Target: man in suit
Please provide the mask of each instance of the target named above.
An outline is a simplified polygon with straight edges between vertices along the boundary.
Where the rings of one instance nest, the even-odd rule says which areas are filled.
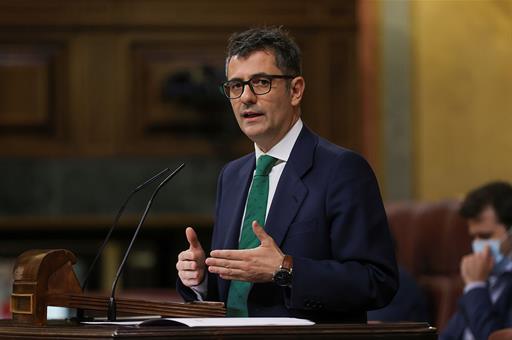
[[[302,123],[300,106],[306,83],[302,76],[300,50],[293,40],[280,28],[258,29],[233,34],[229,41],[226,63],[227,80],[222,86],[225,96],[230,100],[235,117],[243,133],[254,142],[255,152],[227,164],[222,170],[218,181],[215,222],[212,240],[212,250],[207,259],[192,227],[185,232],[191,247],[178,255],[177,269],[179,277],[177,288],[186,301],[201,299],[226,302],[228,316],[289,316],[306,318],[319,322],[366,322],[366,310],[384,306],[391,300],[397,288],[397,269],[386,217],[375,176],[366,161],[356,153],[334,145],[314,134]]]
[[[501,182],[492,182],[476,189],[469,193],[463,203],[460,210],[461,215],[468,219],[469,232],[473,239],[472,247],[474,252],[463,257],[460,267],[461,275],[465,284],[464,292],[459,302],[457,311],[441,334],[441,339],[459,339],[463,340],[482,339],[487,339],[492,332],[503,328],[512,326],[512,262],[509,257],[510,245],[510,229],[512,225],[512,187],[509,183]]]

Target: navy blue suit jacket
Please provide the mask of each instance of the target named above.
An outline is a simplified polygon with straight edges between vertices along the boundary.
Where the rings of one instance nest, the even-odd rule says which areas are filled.
[[[441,340],[463,339],[465,327],[469,327],[475,338],[476,339],[488,339],[491,333],[497,330],[509,327],[512,327],[512,273],[505,273],[498,280],[504,280],[505,285],[501,294],[495,303],[493,304],[490,297],[490,290],[486,287],[474,288],[461,297],[458,304],[458,310],[450,320],[440,337]]]
[[[366,161],[356,153],[332,144],[314,134],[304,126],[294,146],[281,176],[266,220],[265,229],[284,253],[293,256],[293,277],[292,288],[280,287],[271,282],[254,284],[248,299],[249,316],[287,316],[307,318],[319,322],[366,322],[366,310],[384,306],[391,300],[397,288],[398,278],[396,263],[386,217],[375,176]],[[219,177],[217,190],[216,217],[212,240],[212,249],[237,249],[245,203],[255,166],[255,155],[252,153],[225,165]],[[209,273],[207,299],[226,302],[230,282]],[[178,280],[178,290],[186,301],[196,299],[195,294]]]

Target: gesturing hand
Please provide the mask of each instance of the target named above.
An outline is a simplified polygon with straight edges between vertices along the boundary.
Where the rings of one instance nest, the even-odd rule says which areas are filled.
[[[178,261],[176,265],[179,277],[185,286],[189,287],[198,285],[203,281],[205,273],[205,254],[201,245],[193,228],[189,227],[186,230],[186,237],[189,244],[189,248],[178,255]]]
[[[471,282],[483,281],[487,280],[492,270],[494,264],[494,260],[492,256],[490,251],[489,246],[485,246],[484,250],[481,252],[470,254],[463,257],[461,263],[460,267],[461,275],[465,283],[467,284]]]
[[[254,282],[268,282],[272,281],[273,275],[282,263],[284,256],[273,240],[255,220],[252,225],[252,227],[255,234],[261,243],[257,248],[240,250],[215,250],[210,253],[211,257],[206,259],[206,263],[210,272],[218,274],[222,278],[228,280],[234,280]]]

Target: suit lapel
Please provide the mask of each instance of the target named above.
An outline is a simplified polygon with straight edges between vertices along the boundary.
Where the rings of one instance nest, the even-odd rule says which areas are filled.
[[[307,188],[302,181],[302,177],[312,166],[315,148],[318,141],[316,137],[304,126],[293,148],[284,170],[280,178],[269,212],[265,227],[266,231],[274,240],[279,247],[282,243],[290,225],[293,221],[308,192]]]

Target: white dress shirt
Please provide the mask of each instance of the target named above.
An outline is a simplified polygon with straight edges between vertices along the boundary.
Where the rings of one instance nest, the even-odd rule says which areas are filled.
[[[266,153],[265,153],[254,143],[256,160],[262,155],[266,154],[275,158],[278,160],[269,173],[269,190],[266,211],[265,217],[267,218],[279,180],[288,160],[294,145],[303,127],[303,121],[299,118],[298,120],[280,141]],[[202,301],[207,292],[207,274],[202,282],[196,286],[191,287],[200,301]],[[240,230],[242,230],[244,218],[245,218],[245,207],[244,209],[244,213],[242,217]],[[247,205],[247,200],[245,205]]]
[[[277,159],[269,174],[269,188],[265,219],[267,218],[271,205],[279,180],[290,155],[294,145],[302,129],[303,125],[302,121],[299,119],[278,144],[273,147],[266,153],[265,153],[254,143],[256,160],[263,155],[268,155]],[[241,228],[243,227],[243,223],[245,216],[245,209],[242,217]],[[254,177],[255,170],[253,174]],[[251,188],[249,188],[249,193]]]

